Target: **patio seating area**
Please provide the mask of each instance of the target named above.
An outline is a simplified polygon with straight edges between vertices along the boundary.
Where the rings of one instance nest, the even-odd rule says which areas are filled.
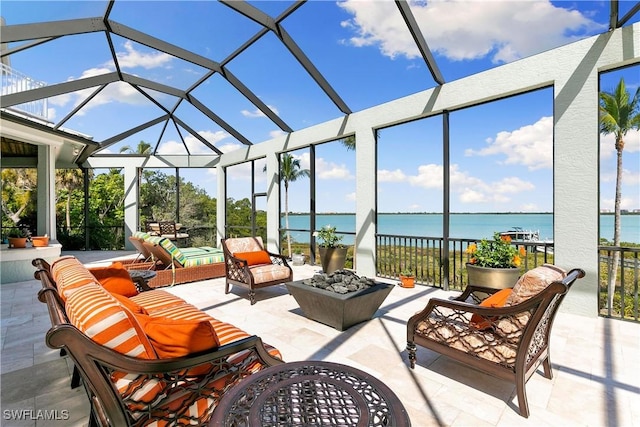
[[[388,386],[399,398],[408,411],[413,426],[467,425],[480,426],[534,425],[539,426],[572,425],[640,426],[640,373],[637,368],[640,351],[640,325],[598,317],[587,317],[559,312],[552,330],[550,348],[553,376],[551,380],[544,378],[541,366],[527,383],[530,416],[527,420],[519,415],[515,387],[512,383],[494,378],[426,349],[418,351],[415,370],[410,369],[406,349],[406,330],[408,318],[424,308],[431,297],[454,298],[458,293],[420,286],[410,289],[395,287],[372,320],[352,327],[343,332],[305,318],[284,285],[267,287],[254,295],[258,303],[252,306],[247,305],[247,289],[235,286],[225,295],[225,279],[221,277],[172,287],[165,289],[212,315],[258,335],[279,349],[287,362],[303,360],[321,360],[349,365],[373,375]],[[89,405],[83,388],[70,389],[72,365],[56,351],[45,346],[44,337],[50,325],[46,307],[36,297],[41,284],[35,280],[0,285],[2,350],[1,370],[3,426],[80,426],[88,424]],[[132,256],[132,252],[65,252],[87,263]],[[292,266],[295,281],[312,276],[320,266]]]

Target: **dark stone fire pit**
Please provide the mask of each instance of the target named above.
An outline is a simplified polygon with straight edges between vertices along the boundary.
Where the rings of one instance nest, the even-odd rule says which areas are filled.
[[[300,281],[291,282],[286,284],[288,291],[295,299],[306,317],[343,331],[354,325],[371,319],[393,287],[389,284],[379,283],[365,277],[360,277],[349,271],[340,270],[328,275],[324,274],[316,274],[313,278]]]

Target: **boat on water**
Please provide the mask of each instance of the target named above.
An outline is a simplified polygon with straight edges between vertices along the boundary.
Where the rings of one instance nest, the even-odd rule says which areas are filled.
[[[521,227],[513,227],[507,231],[500,232],[500,236],[509,236],[512,240],[521,241],[540,241],[540,236],[539,230],[526,230]]]

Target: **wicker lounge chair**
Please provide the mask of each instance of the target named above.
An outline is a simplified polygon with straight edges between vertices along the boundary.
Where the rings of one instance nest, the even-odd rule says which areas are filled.
[[[210,279],[224,276],[225,272],[224,263],[224,257],[221,250],[213,247],[185,248],[177,248],[169,239],[153,236],[143,242],[143,246],[152,254],[156,261],[155,268],[157,276],[148,282],[150,287],[157,287]]]
[[[256,237],[229,238],[222,241],[222,245],[224,253],[226,274],[225,293],[229,293],[231,284],[248,288],[251,305],[255,304],[255,289],[281,284],[293,280],[293,273],[284,256],[279,254],[271,253],[265,250],[261,237]]]
[[[138,255],[134,262],[153,262],[153,257],[151,253],[148,249],[143,246],[143,241],[147,239],[152,235],[146,232],[136,232],[131,236],[129,237],[129,241],[131,242],[138,252]]]
[[[512,290],[498,290],[481,287],[469,286],[459,297],[452,300],[430,299],[425,309],[410,318],[407,325],[407,349],[411,368],[415,367],[417,345],[427,348],[496,377],[515,382],[520,414],[528,418],[529,412],[525,384],[542,363],[545,378],[553,378],[550,360],[549,339],[554,318],[560,304],[573,283],[585,274],[583,270],[574,269],[565,275],[563,271],[555,275],[552,270],[558,271],[557,267],[545,265],[529,271],[522,276]],[[489,295],[499,296],[498,292],[508,292],[504,305],[487,303],[476,304]]]

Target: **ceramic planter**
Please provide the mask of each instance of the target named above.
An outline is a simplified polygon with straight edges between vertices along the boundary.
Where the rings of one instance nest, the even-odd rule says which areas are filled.
[[[392,284],[378,283],[370,288],[344,294],[337,293],[307,285],[298,280],[286,284],[289,293],[294,297],[305,317],[330,326],[338,330],[343,331],[356,324],[370,320],[393,288]]]
[[[406,276],[401,274],[399,277],[400,277],[400,279],[401,287],[406,288],[414,288],[415,286],[415,276]]]
[[[481,267],[471,264],[466,264],[469,285],[479,286],[498,289],[512,288],[520,277],[521,273],[519,268],[503,268]]]
[[[305,261],[305,255],[303,254],[293,254],[292,257],[292,264],[295,266],[300,266],[304,265]]]
[[[47,236],[32,236],[31,240],[32,242],[32,246],[35,247],[45,247],[49,245],[49,237]]]
[[[346,260],[347,248],[332,248],[320,247],[319,250],[323,272],[326,274],[330,274],[338,270],[343,270]]]
[[[26,248],[27,238],[25,237],[10,237],[8,238],[9,244],[9,248]]]

